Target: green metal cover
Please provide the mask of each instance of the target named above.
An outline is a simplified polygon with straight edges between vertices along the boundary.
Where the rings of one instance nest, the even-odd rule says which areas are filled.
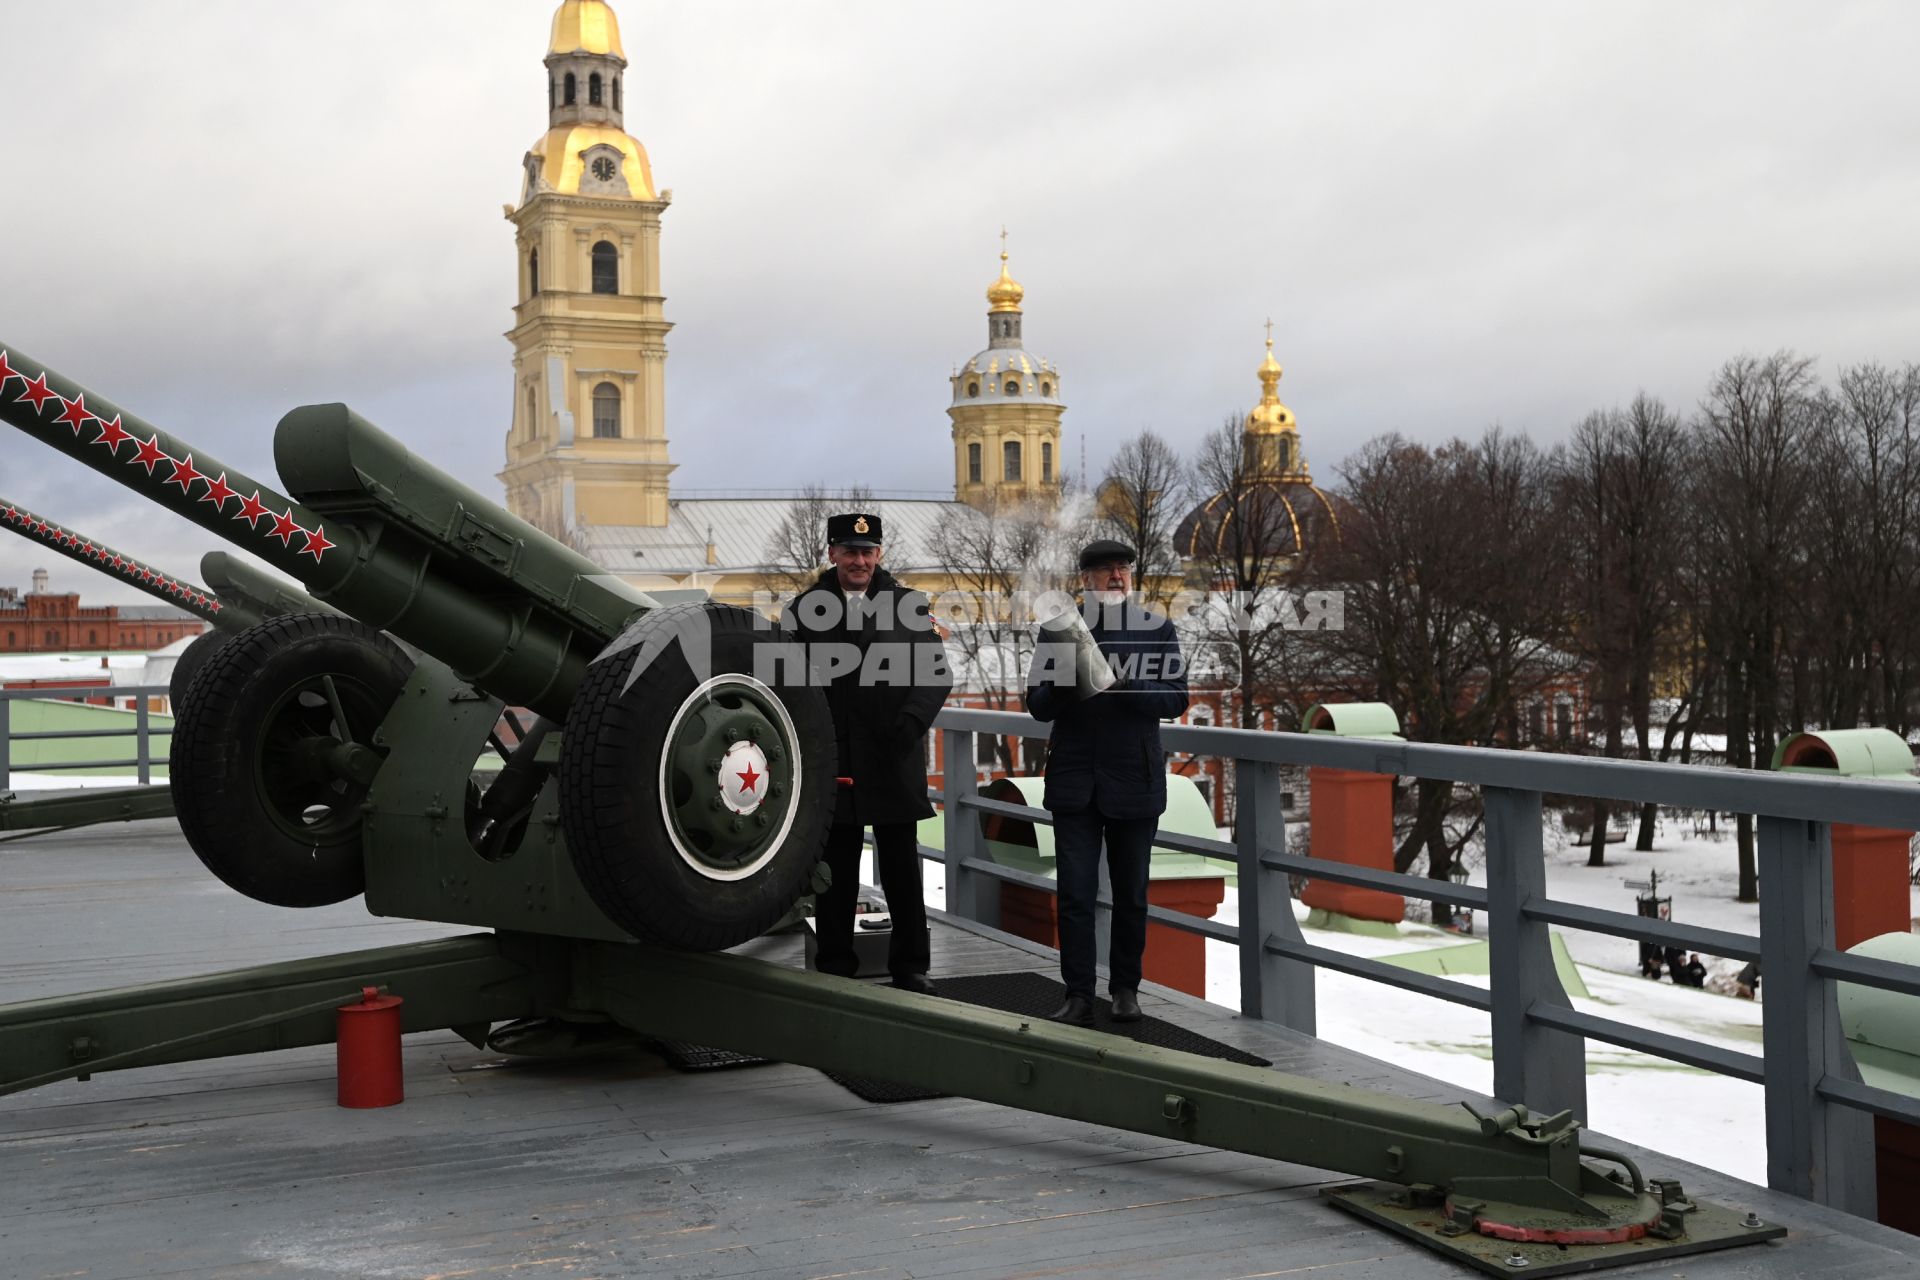
[[[1913,752],[1901,736],[1883,728],[1852,729],[1797,732],[1782,740],[1775,750],[1771,766],[1775,771],[1834,774],[1852,777],[1891,777],[1910,776],[1914,766]]]
[[[1841,1024],[1865,1083],[1920,1098],[1920,997],[1841,981],[1836,986]],[[1889,933],[1868,939],[1848,949],[1848,954],[1920,966],[1920,934]]]
[[[1342,704],[1317,704],[1308,710],[1302,722],[1302,730],[1311,733],[1326,733],[1338,736],[1399,741],[1401,727],[1397,715],[1390,706],[1379,701]]]

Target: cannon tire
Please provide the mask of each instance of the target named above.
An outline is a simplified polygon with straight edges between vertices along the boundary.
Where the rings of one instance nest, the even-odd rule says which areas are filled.
[[[366,746],[410,675],[412,662],[391,640],[361,622],[336,614],[296,614],[273,618],[231,635],[194,679],[192,694],[177,712],[170,754],[171,787],[182,831],[201,862],[229,887],[256,900],[279,906],[308,907],[343,901],[365,890],[360,803],[368,789],[322,764],[317,754],[343,740],[334,700],[345,713],[347,738]]]
[[[643,941],[697,952],[722,949],[762,935],[807,891],[822,851],[834,800],[834,735],[823,691],[786,671],[764,683],[753,676],[755,644],[777,638],[758,616],[745,609],[709,603],[671,607],[646,614],[591,669],[574,698],[561,740],[560,815],[573,863],[592,899],[611,920]]]
[[[197,637],[177,656],[169,681],[169,697],[171,706],[176,714],[184,704],[193,680],[212,658],[231,638],[231,633],[210,630]]]

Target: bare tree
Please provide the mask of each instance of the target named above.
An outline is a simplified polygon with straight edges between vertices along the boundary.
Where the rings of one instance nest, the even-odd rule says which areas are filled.
[[[1560,589],[1563,538],[1556,459],[1519,437],[1492,430],[1475,445],[1457,440],[1434,450],[1391,434],[1368,442],[1342,466],[1342,530],[1332,575],[1345,586],[1345,627],[1328,638],[1343,650],[1347,668],[1369,679],[1374,695],[1399,708],[1407,736],[1426,741],[1487,745],[1514,731],[1518,702],[1566,675],[1564,657],[1553,643],[1565,628],[1564,594]],[[1396,868],[1404,871],[1424,857],[1429,875],[1444,879],[1476,824],[1459,816],[1451,784],[1425,779],[1414,782],[1413,815],[1396,851]]]
[[[933,601],[937,617],[948,630],[948,646],[959,662],[956,686],[983,695],[994,710],[1019,707],[1033,645],[1030,600],[1042,593],[1067,587],[1067,532],[1057,526],[1057,508],[1044,504],[990,502],[983,510],[960,506],[932,532],[928,551],[949,579],[950,588]],[[994,741],[1002,769],[1014,768],[1012,739],[1000,738]]]
[[[1095,496],[1094,523],[1102,535],[1116,538],[1136,548],[1138,559],[1136,579],[1142,597],[1164,608],[1178,587],[1182,560],[1174,544],[1174,532],[1188,506],[1189,482],[1187,468],[1163,438],[1148,429],[1122,444],[1109,463]]]
[[[818,484],[806,486],[790,504],[771,536],[765,552],[773,582],[783,590],[796,593],[812,583],[827,562],[826,522],[829,516],[847,510],[874,511],[873,491],[861,484],[833,492]]]
[[[1702,576],[1708,642],[1719,651],[1725,698],[1729,764],[1746,769],[1770,756],[1779,724],[1785,633],[1795,595],[1801,589],[1807,493],[1807,444],[1816,416],[1812,362],[1784,350],[1767,357],[1742,356],[1725,363],[1712,380],[1695,425],[1697,449],[1691,505],[1697,518],[1693,537],[1710,571]],[[1737,817],[1740,901],[1757,901],[1758,888],[1751,815]]]
[[[1650,759],[1652,683],[1671,652],[1677,607],[1682,530],[1679,502],[1686,443],[1678,418],[1656,399],[1642,393],[1625,409],[1592,414],[1576,428],[1565,471],[1570,547],[1579,591],[1571,642],[1584,661],[1604,733],[1603,753],[1612,758],[1622,754],[1624,722],[1633,721],[1639,758]],[[1602,866],[1610,806],[1603,800],[1594,801],[1589,865]],[[1648,805],[1641,812],[1639,849],[1651,850],[1655,811]]]
[[[1273,709],[1275,690],[1287,685],[1289,649],[1301,633],[1277,624],[1274,615],[1285,603],[1279,598],[1305,582],[1310,559],[1338,536],[1323,497],[1309,486],[1285,484],[1263,474],[1251,455],[1241,415],[1231,415],[1201,442],[1192,467],[1193,489],[1207,496],[1197,509],[1188,539],[1197,573],[1205,580],[1209,606],[1197,613],[1201,643],[1218,656],[1223,670],[1235,689],[1240,727],[1258,727],[1262,708]]]

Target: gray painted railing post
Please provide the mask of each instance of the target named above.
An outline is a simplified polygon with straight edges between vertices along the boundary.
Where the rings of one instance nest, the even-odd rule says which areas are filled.
[[[0,791],[10,786],[11,728],[11,700],[0,695]]]
[[[1583,1123],[1587,1117],[1584,1037],[1534,1023],[1528,1014],[1536,1004],[1572,1007],[1557,974],[1548,925],[1525,918],[1522,907],[1532,898],[1547,898],[1543,846],[1542,793],[1490,786],[1483,790],[1486,826],[1489,960],[1495,1097],[1548,1115],[1569,1110]]]
[[[980,834],[979,812],[962,806],[960,797],[976,794],[975,743],[972,731],[943,729],[943,767],[942,778],[945,858],[944,865],[946,909],[953,914],[996,928],[999,922],[997,883],[962,866],[963,859],[983,857],[985,850]]]
[[[151,784],[151,752],[149,698],[143,694],[136,696],[136,741],[137,775],[139,784],[144,786]]]
[[[1834,943],[1830,833],[1827,824],[1761,816],[1758,825],[1762,973],[1764,988],[1763,1048],[1766,1065],[1765,1109],[1769,1186],[1867,1218],[1877,1216],[1873,1116],[1826,1100],[1818,1090],[1824,1076],[1859,1080],[1840,1025],[1834,984],[1810,970],[1814,950]]]
[[[1278,764],[1235,760],[1235,818],[1238,855],[1239,947],[1242,1015],[1275,1022],[1309,1035],[1317,1034],[1314,965],[1270,951],[1266,943],[1273,936],[1296,942],[1303,940],[1294,912],[1287,873],[1265,869],[1260,860],[1263,847],[1284,855],[1288,850]]]

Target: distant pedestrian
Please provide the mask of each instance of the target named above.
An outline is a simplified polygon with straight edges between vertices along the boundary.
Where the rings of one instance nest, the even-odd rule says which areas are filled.
[[[1756,998],[1760,982],[1760,963],[1757,959],[1749,962],[1741,969],[1735,980],[1735,994],[1739,998],[1752,1000]]]

